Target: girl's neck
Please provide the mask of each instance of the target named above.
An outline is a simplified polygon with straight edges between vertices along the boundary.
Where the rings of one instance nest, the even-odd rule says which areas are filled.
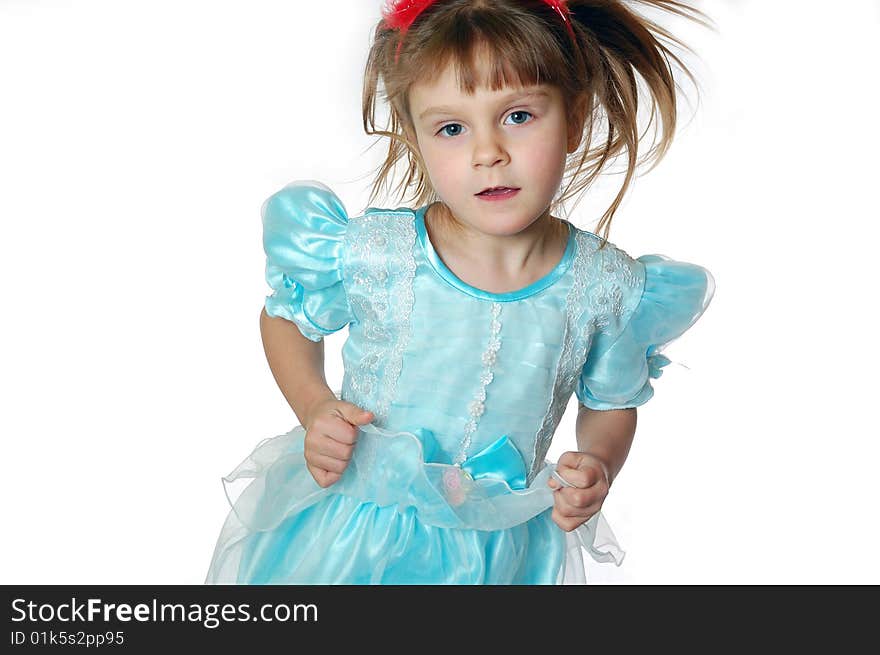
[[[565,222],[546,213],[526,229],[514,236],[504,237],[483,234],[459,223],[442,203],[437,202],[430,205],[424,216],[425,227],[434,250],[448,268],[462,280],[472,286],[494,293],[501,293],[520,289],[550,273],[562,260],[568,243],[569,229]]]

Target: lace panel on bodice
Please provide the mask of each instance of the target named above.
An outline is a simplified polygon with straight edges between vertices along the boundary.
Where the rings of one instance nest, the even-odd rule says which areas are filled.
[[[373,410],[375,426],[385,427],[390,404],[394,397],[400,373],[403,355],[410,338],[411,328],[410,317],[414,301],[413,287],[416,265],[413,251],[416,235],[411,213],[389,212],[369,212],[351,220],[345,241],[347,291],[353,312],[360,322],[365,345],[363,356],[352,371],[346,371],[343,384],[343,397],[355,404]]]
[[[565,302],[566,321],[561,352],[558,361],[555,380],[547,409],[536,435],[534,452],[527,480],[529,485],[542,467],[556,428],[574,391],[596,332],[619,332],[624,328],[623,315],[633,310],[638,299],[638,294],[624,288],[639,290],[644,286],[643,270],[623,252],[609,243],[600,251],[598,239],[590,233],[579,231],[577,235],[577,253],[570,272],[573,281]]]

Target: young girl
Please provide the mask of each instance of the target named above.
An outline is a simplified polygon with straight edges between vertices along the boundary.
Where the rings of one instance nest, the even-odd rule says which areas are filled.
[[[293,182],[268,198],[262,207],[267,280],[275,292],[267,297],[261,323],[267,357],[276,380],[301,424],[286,434],[264,440],[223,482],[242,487],[219,537],[206,582],[256,584],[544,584],[585,582],[582,548],[596,561],[621,564],[624,554],[599,509],[627,455],[636,427],[636,409],[655,393],[650,382],[670,360],[659,352],[696,322],[711,300],[715,283],[706,268],[654,254],[633,258],[606,240],[609,225],[638,163],[637,74],[643,78],[663,122],[662,139],[650,153],[659,159],[672,141],[676,112],[675,84],[667,51],[655,34],[670,35],[617,0],[401,0],[385,7],[369,54],[364,90],[364,128],[391,139],[389,153],[373,188],[374,196],[400,158],[409,160],[407,184],[416,186],[415,208],[374,208],[352,217],[332,190],[315,181]],[[600,237],[550,213],[561,201],[583,189],[625,148],[629,165],[623,187],[600,223],[607,233]],[[544,459],[572,392],[578,398],[577,451],[567,452],[555,464]],[[322,338],[347,326],[350,332],[342,350],[345,372],[340,394],[330,390],[324,378]],[[390,105],[390,130],[374,130],[378,80]],[[699,11],[669,0],[642,3],[692,18]],[[596,146],[592,135],[604,120],[606,131]],[[558,194],[568,172],[567,193]]]

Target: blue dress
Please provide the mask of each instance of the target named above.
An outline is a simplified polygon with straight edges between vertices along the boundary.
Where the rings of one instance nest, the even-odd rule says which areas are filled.
[[[545,459],[551,439],[573,392],[580,403],[596,410],[637,407],[655,393],[650,382],[670,360],[659,352],[696,322],[711,301],[715,282],[707,269],[654,254],[633,258],[610,243],[599,251],[600,237],[571,225],[564,257],[548,275],[520,290],[494,294],[468,285],[448,270],[433,248],[423,223],[426,208],[367,209],[362,216],[350,217],[338,197],[321,182],[299,180],[274,193],[262,206],[267,281],[274,291],[264,302],[267,314],[294,322],[304,336],[313,341],[349,326],[343,349],[344,378],[337,397],[375,413],[373,422],[360,427],[352,458],[340,481],[320,488],[304,465],[304,427],[264,440],[222,481],[232,508],[217,540],[206,584],[552,584],[585,582],[583,551],[597,561],[621,564],[624,554],[601,512],[570,533],[552,522],[553,492],[546,483],[556,464]]]

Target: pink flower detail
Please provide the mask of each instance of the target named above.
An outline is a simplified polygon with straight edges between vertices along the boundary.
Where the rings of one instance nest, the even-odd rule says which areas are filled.
[[[466,490],[463,484],[462,476],[464,472],[457,467],[450,467],[444,471],[443,478],[447,498],[454,507],[460,505],[466,500]]]
[[[460,489],[461,485],[461,481],[459,472],[455,467],[444,470],[444,482],[447,490],[456,491]]]

